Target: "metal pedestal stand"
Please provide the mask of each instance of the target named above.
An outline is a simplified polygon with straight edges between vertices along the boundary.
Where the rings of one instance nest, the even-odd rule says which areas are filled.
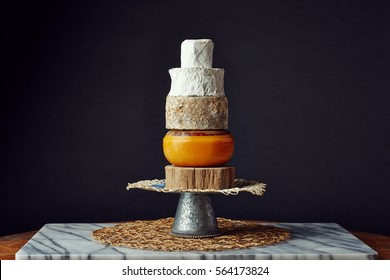
[[[157,179],[153,180],[145,180],[134,183],[129,183],[126,189],[138,189],[166,193],[180,193],[180,197],[177,208],[174,223],[171,232],[172,235],[190,238],[201,238],[217,236],[221,234],[218,229],[217,221],[214,212],[211,201],[211,194],[237,195],[242,192],[248,192],[254,195],[262,196],[265,190],[265,184],[253,180],[235,179],[234,184],[234,188],[217,190],[212,189],[199,191],[195,190],[188,190],[184,191],[180,189],[170,189],[165,187],[165,179],[160,180]]]
[[[171,234],[177,236],[191,238],[203,238],[216,236],[220,234],[218,228],[216,217],[212,206],[210,194],[205,194],[186,192],[180,193],[180,197]]]

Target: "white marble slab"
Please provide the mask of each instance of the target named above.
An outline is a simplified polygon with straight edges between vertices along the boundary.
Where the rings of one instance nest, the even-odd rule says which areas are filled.
[[[132,249],[123,247],[105,246],[93,239],[92,231],[105,227],[113,226],[115,224],[103,223],[69,223],[67,224],[47,224],[27,243],[16,254],[16,260],[26,259],[139,259],[257,259],[261,260],[268,259],[377,259],[377,253],[350,233],[335,223],[278,223],[273,225],[287,229],[292,233],[292,237],[288,240],[274,245],[237,250],[229,250],[216,252],[210,251],[206,252],[202,251],[172,252]]]

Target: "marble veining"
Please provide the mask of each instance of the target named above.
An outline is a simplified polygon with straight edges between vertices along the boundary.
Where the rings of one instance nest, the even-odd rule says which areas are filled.
[[[288,240],[274,245],[235,250],[216,251],[196,251],[174,252],[132,249],[124,247],[108,246],[101,244],[92,237],[92,232],[97,229],[113,226],[113,223],[66,223],[64,224],[47,224],[30,239],[16,254],[16,259],[86,259],[96,260],[104,259],[210,259],[297,259],[377,259],[377,253],[361,241],[337,224],[333,223],[277,223],[272,225],[286,229],[292,233],[292,237]]]

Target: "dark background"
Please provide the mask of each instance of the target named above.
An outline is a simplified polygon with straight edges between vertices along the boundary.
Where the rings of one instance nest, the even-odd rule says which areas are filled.
[[[0,235],[38,229],[46,223],[61,222],[99,222],[157,218],[175,215],[178,194],[162,194],[137,190],[126,191],[127,183],[145,179],[163,178],[166,161],[162,152],[162,139],[166,132],[164,115],[165,99],[170,87],[169,68],[180,66],[180,44],[186,38],[211,38],[214,42],[214,66],[225,69],[225,91],[229,101],[229,128],[236,138],[236,150],[231,164],[237,167],[237,177],[263,181],[269,186],[263,198],[244,193],[236,197],[213,196],[216,215],[231,218],[270,220],[289,222],[336,222],[349,229],[390,234],[390,133],[389,96],[390,10],[385,1],[289,1],[178,1],[34,2],[14,2],[1,7],[2,20],[1,161]]]

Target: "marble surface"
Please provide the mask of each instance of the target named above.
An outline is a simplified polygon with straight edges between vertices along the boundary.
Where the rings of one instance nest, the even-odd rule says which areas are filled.
[[[65,224],[47,224],[27,243],[16,254],[16,260],[29,259],[153,259],[377,259],[377,253],[350,233],[337,224],[333,223],[277,223],[272,225],[287,229],[292,233],[292,237],[288,240],[274,245],[245,249],[214,252],[191,251],[183,252],[170,252],[134,249],[103,245],[92,238],[92,231],[98,229],[115,225],[108,223],[69,223]]]

